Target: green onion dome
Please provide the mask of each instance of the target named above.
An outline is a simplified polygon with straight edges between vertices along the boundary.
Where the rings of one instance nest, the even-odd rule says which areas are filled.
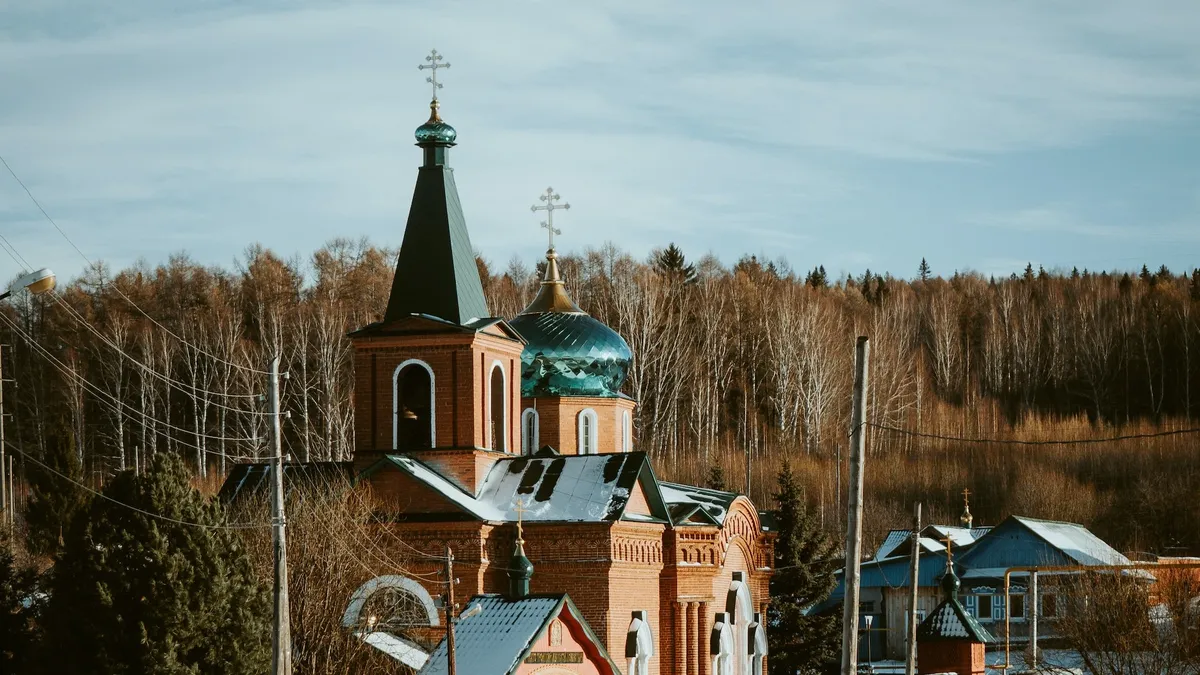
[[[522,396],[576,396],[621,397],[620,389],[627,376],[632,359],[632,353],[627,343],[617,332],[582,311],[567,295],[558,271],[554,249],[547,253],[547,272],[538,294],[526,309],[509,323],[527,342],[522,354]]]
[[[457,133],[453,127],[441,119],[438,111],[439,103],[435,98],[431,103],[431,115],[428,121],[417,128],[414,133],[418,145],[435,144],[454,145]]]

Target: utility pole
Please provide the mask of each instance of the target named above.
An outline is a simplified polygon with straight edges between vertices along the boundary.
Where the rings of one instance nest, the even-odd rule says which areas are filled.
[[[3,520],[3,524],[7,525],[11,508],[8,487],[5,438],[4,431],[3,377],[3,349],[4,345],[0,345],[0,514]]]
[[[272,521],[274,533],[274,585],[273,589],[274,603],[273,656],[272,675],[291,675],[292,668],[286,548],[283,481],[283,464],[279,383],[279,357],[275,356],[270,363],[269,382],[269,398],[273,445],[272,496]]]
[[[1030,625],[1030,661],[1029,669],[1036,672],[1039,658],[1038,645],[1038,635],[1039,631],[1038,620],[1039,609],[1038,574],[1035,570],[1030,575],[1030,583],[1027,590],[1028,596],[1026,603],[1026,610]]]
[[[913,530],[911,539],[910,574],[910,600],[907,638],[906,675],[916,675],[917,655],[917,612],[921,517],[922,505],[918,501],[914,508]]]
[[[456,675],[456,657],[454,627],[454,620],[455,602],[454,595],[455,581],[453,569],[453,553],[448,543],[445,545],[446,557],[447,592],[445,602],[447,641],[447,651],[448,675]]]
[[[843,634],[841,668],[841,675],[856,675],[858,658],[858,632],[863,505],[863,473],[866,417],[865,412],[868,388],[867,380],[869,351],[869,339],[865,336],[858,336],[856,346],[856,360],[852,407],[852,432],[851,436],[848,516],[844,576],[845,589],[843,615]]]

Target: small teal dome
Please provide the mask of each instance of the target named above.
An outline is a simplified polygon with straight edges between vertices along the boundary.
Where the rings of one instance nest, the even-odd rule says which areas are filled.
[[[432,120],[418,127],[415,132],[415,137],[418,144],[454,144],[457,134],[456,130],[452,126],[445,122],[440,120],[434,121]]]
[[[581,396],[618,397],[632,361],[632,353],[624,338],[603,323],[582,312],[547,311],[521,314],[508,323],[528,342],[522,353],[522,396]]]

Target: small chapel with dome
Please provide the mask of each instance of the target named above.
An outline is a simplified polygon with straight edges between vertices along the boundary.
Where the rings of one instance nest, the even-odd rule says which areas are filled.
[[[396,575],[384,584],[411,599],[417,619],[437,637],[446,620],[444,567],[447,549],[452,553],[460,612],[471,605],[477,616],[459,623],[462,631],[511,609],[524,598],[555,599],[544,636],[553,643],[553,621],[580,645],[590,633],[606,654],[603,660],[584,649],[531,661],[535,647],[524,647],[524,665],[484,670],[458,668],[463,675],[487,672],[541,673],[620,672],[630,675],[742,675],[766,673],[766,609],[774,540],[753,503],[744,495],[667,482],[656,476],[650,456],[638,450],[633,422],[637,402],[622,391],[634,355],[620,334],[584,312],[566,292],[553,243],[555,210],[567,207],[551,189],[541,198],[551,242],[538,294],[517,317],[492,317],[485,298],[449,157],[458,132],[443,119],[435,96],[428,121],[416,129],[421,161],[383,320],[352,331],[356,455],[346,471],[370,485],[380,526],[393,529],[396,559],[407,559],[410,576]],[[393,637],[405,648],[428,654],[420,673],[444,671],[446,645],[423,644],[418,631]]]

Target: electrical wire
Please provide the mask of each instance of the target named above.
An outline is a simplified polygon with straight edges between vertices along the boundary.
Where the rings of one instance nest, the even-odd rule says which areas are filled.
[[[1155,432],[1120,435],[1111,437],[1088,439],[1058,439],[1036,440],[999,439],[958,437],[914,431],[872,422],[865,422],[864,425],[885,431],[921,438],[963,443],[1032,446],[1061,445],[1085,445],[1109,443],[1130,440],[1155,438],[1195,434],[1200,433],[1200,428],[1193,428]]]
[[[122,350],[119,346],[93,326],[89,321],[65,300],[60,293],[55,292],[54,295],[58,305],[62,307],[79,323],[104,342],[112,349],[148,374],[164,382],[169,386],[188,395],[206,395],[216,397],[240,399],[260,399],[262,394],[234,394],[215,392],[190,385],[153,370],[139,359]],[[237,408],[210,401],[209,405],[235,412],[262,415],[269,415],[269,412],[248,410],[243,408]]]
[[[132,505],[117,500],[87,486],[46,465],[11,442],[5,440],[5,445],[22,456],[26,460],[97,497],[152,518],[179,525],[216,530],[240,530],[272,527],[272,523],[234,523],[218,525],[211,525],[181,520],[148,511]]]
[[[261,370],[222,359],[190,343],[153,318],[118,288],[114,284],[112,288],[124,299],[141,314],[165,332],[180,342],[188,345],[199,352],[218,362],[222,362],[241,370],[261,375],[269,375],[268,371]],[[0,161],[14,179],[22,188],[33,203],[41,213],[84,261],[91,265],[95,263],[84,253],[48,213],[8,163],[4,157],[0,154]]]
[[[132,419],[143,418],[168,429],[193,436],[215,441],[258,443],[260,439],[256,438],[215,436],[183,428],[158,419],[149,417],[89,381],[73,369],[60,361],[3,313],[0,313],[0,319],[23,338],[37,352],[63,374],[74,379],[98,396],[108,400],[109,404],[128,410]],[[194,449],[221,455],[222,453],[201,448],[195,445],[189,445]],[[240,459],[255,459],[250,457],[238,457],[230,455],[223,455],[229,458]],[[180,443],[188,446],[187,442],[175,439]]]

